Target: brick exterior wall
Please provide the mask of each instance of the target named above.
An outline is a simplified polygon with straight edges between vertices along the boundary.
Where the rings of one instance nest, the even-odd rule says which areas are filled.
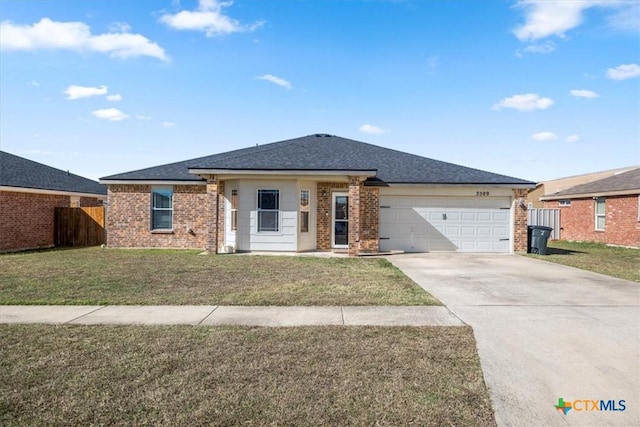
[[[316,246],[318,250],[330,251],[332,246],[331,238],[332,232],[332,191],[348,191],[348,183],[324,182],[317,183],[317,221]]]
[[[585,241],[591,241],[614,245],[640,247],[640,223],[638,219],[638,199],[638,195],[605,197],[605,231],[595,230],[595,202],[592,198],[578,199],[571,200],[571,206],[559,206],[559,201],[551,201],[545,202],[545,208],[559,208],[561,227],[560,237],[564,240]]]
[[[0,252],[54,247],[54,207],[70,207],[70,196],[43,194],[0,191]]]
[[[518,202],[521,200],[526,200],[528,191],[527,189],[513,189],[514,197],[514,213],[513,238],[514,252],[526,252],[527,248],[528,233],[527,220],[527,214],[526,201],[524,206]]]
[[[348,189],[349,199],[348,237],[348,254],[351,256],[357,256],[360,249],[360,191],[362,185],[358,177],[349,177],[349,185]]]
[[[362,186],[360,192],[360,223],[361,227],[360,240],[360,252],[379,252],[379,188],[375,187],[366,187]]]
[[[173,186],[173,231],[151,232],[151,185],[108,185],[107,230],[107,245],[113,247],[146,247],[169,248],[193,248],[204,249],[207,241],[207,230],[206,217],[203,212],[207,202],[206,186],[200,185],[181,185]]]
[[[350,254],[355,254],[355,248],[360,252],[377,252],[379,248],[379,189],[375,187],[365,187],[362,182],[351,186],[347,183],[322,182],[317,184],[317,221],[316,246],[318,250],[330,251],[332,246],[331,238],[332,232],[332,191],[350,192],[349,209],[350,219],[357,217],[357,221],[350,221],[349,226],[350,234],[349,238],[350,244]],[[357,214],[353,211],[356,205],[353,201],[356,193],[360,208]],[[352,179],[351,183],[356,184]]]
[[[80,200],[80,207],[96,207],[103,206],[103,202],[97,198],[85,197],[81,197]]]

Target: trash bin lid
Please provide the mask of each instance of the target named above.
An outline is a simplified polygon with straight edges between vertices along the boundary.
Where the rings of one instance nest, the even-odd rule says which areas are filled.
[[[548,231],[552,231],[553,229],[553,228],[545,226],[540,226],[537,225],[533,226],[529,226],[532,230],[534,229]]]

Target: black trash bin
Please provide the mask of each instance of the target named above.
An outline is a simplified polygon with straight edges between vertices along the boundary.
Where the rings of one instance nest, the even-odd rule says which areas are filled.
[[[544,226],[528,226],[528,243],[527,252],[536,254],[545,255],[547,254],[547,242],[553,228]]]

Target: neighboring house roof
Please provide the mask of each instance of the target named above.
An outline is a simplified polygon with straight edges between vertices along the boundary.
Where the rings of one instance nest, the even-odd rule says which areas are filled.
[[[559,178],[540,182],[537,184],[536,189],[543,186],[544,188],[544,194],[541,196],[553,195],[561,191],[580,185],[606,178],[614,175],[632,170],[639,166],[629,166],[631,167],[620,168],[572,176]]]
[[[106,186],[92,180],[11,154],[0,150],[0,187],[8,187],[54,191],[58,191],[74,193],[87,194],[99,196],[106,196],[107,192]]]
[[[551,200],[575,198],[614,195],[640,194],[640,167],[632,170],[595,181],[573,187],[559,192],[550,196],[543,197],[542,200]]]
[[[141,181],[154,180],[177,181],[203,181],[196,173],[228,173],[254,171],[258,173],[267,171],[300,172],[361,171],[365,175],[371,176],[375,175],[375,179],[368,179],[371,184],[413,183],[436,184],[500,184],[533,186],[533,182],[431,159],[332,135],[316,134],[303,137],[241,149],[220,154],[104,177],[100,181]]]

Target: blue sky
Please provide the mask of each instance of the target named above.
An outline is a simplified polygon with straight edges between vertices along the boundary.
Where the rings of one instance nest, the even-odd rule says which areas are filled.
[[[640,3],[636,0],[525,0],[344,0],[128,1],[1,1],[0,11],[0,149],[91,178],[317,133],[333,134],[428,157],[535,181],[640,164]]]

